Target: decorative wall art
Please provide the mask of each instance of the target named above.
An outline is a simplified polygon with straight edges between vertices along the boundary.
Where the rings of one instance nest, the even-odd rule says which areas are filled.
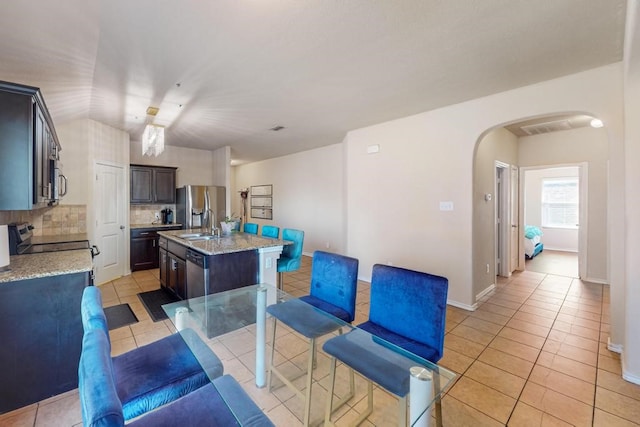
[[[272,204],[272,185],[251,186],[251,218],[268,219],[273,219],[272,212],[273,205]]]

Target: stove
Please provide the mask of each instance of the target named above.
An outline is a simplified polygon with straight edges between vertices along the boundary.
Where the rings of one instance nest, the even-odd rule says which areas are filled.
[[[93,258],[100,253],[96,245],[91,246],[85,233],[70,234],[57,236],[34,236],[32,231],[34,227],[28,223],[13,223],[8,225],[9,235],[9,247],[11,255],[33,254],[37,253],[63,251],[67,250],[90,249]]]

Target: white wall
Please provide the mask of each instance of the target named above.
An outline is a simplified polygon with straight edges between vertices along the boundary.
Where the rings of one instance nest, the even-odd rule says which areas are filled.
[[[87,204],[87,233],[90,240],[94,240],[95,224],[95,213],[93,209],[94,168],[95,162],[100,161],[120,165],[127,170],[129,162],[129,134],[123,131],[89,119],[82,119],[56,125],[56,131],[62,144],[61,159],[64,173],[68,180],[68,193],[62,200],[61,204]],[[129,188],[127,184],[126,192],[128,200]],[[124,178],[128,184],[128,177]]]
[[[270,224],[285,228],[299,229],[305,231],[305,238],[303,251],[307,254],[311,254],[317,249],[346,254],[344,210],[344,201],[343,144],[336,144],[329,146],[278,158],[234,167],[234,185],[232,211],[240,215],[240,202],[239,189],[256,185],[273,185],[273,221],[261,220],[248,216],[247,220],[261,225]]]
[[[495,283],[496,273],[496,204],[498,199],[495,194],[496,184],[496,161],[512,165],[517,165],[518,153],[518,139],[515,135],[503,128],[496,128],[484,135],[477,145],[474,159],[473,186],[473,295],[476,296],[490,289]],[[485,194],[492,194],[492,201],[485,201]],[[489,272],[485,269],[489,264]]]
[[[488,129],[520,119],[558,112],[586,112],[599,117],[607,124],[606,132],[612,148],[611,169],[624,169],[622,122],[621,63],[608,66],[498,94],[349,132],[346,141],[348,252],[360,259],[361,276],[368,276],[374,263],[390,263],[442,275],[449,279],[449,300],[463,306],[472,307],[474,303],[472,237],[472,192],[474,148],[481,135]],[[610,179],[613,194],[609,208],[618,213],[624,204],[620,200],[620,192],[625,179],[619,173]],[[624,239],[624,225],[620,218],[612,218],[612,239]],[[455,210],[446,213],[439,210],[439,201],[453,201]],[[380,153],[373,155],[366,154],[367,145],[380,145]],[[623,277],[612,275],[613,286],[624,286]],[[612,248],[616,257],[622,256],[625,248],[619,245]]]
[[[87,204],[90,196],[90,186],[93,182],[88,179],[91,166],[89,154],[91,144],[88,139],[89,135],[89,121],[84,119],[63,123],[56,126],[56,132],[60,140],[62,148],[60,155],[63,174],[67,177],[68,183],[68,188],[67,195],[61,200],[60,204]]]
[[[542,241],[545,249],[574,252],[578,252],[578,229],[563,229],[542,227],[542,184],[543,180],[551,178],[570,177],[579,178],[579,167],[560,167],[555,168],[528,170],[524,170],[524,224],[531,225],[539,227],[543,232]],[[601,242],[606,246],[606,239]],[[606,206],[600,205],[603,211]]]
[[[231,215],[232,194],[233,192],[230,163],[231,159],[231,150],[229,146],[226,146],[213,151],[213,160],[211,166],[213,170],[211,185],[223,186],[227,189],[226,194],[226,216]]]
[[[626,179],[625,198],[626,202],[624,218],[627,222],[627,231],[624,242],[627,252],[624,260],[626,284],[623,295],[626,310],[616,310],[624,306],[611,306],[612,321],[623,315],[627,323],[624,333],[624,349],[622,357],[622,372],[624,378],[634,382],[640,384],[640,319],[637,313],[640,302],[640,263],[637,258],[640,253],[640,102],[640,24],[638,20],[640,16],[640,6],[636,0],[628,0],[627,25],[625,36],[625,134],[626,166],[624,170]],[[612,173],[615,165],[611,164]],[[614,345],[620,342],[613,340]],[[612,302],[614,296],[612,287]]]

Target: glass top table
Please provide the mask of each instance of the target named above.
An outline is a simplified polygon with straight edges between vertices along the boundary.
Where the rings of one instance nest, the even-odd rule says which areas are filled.
[[[321,323],[330,331],[339,331],[378,356],[386,359],[393,365],[393,369],[407,369],[407,380],[410,384],[409,402],[411,410],[410,426],[428,426],[431,420],[430,411],[435,402],[439,402],[441,395],[453,382],[455,374],[448,370],[339,319],[300,300],[268,284],[249,286],[196,298],[181,301],[161,306],[178,331],[188,328],[193,330],[206,342],[232,337],[236,332],[248,329],[255,338],[248,340],[244,334],[244,344],[255,351],[255,385],[259,388],[265,387],[267,374],[266,354],[268,317],[267,306],[293,300],[300,316],[320,316]],[[215,379],[215,374],[207,372],[211,379]],[[329,332],[329,339],[333,333],[336,337],[339,332]],[[206,363],[202,363],[203,369],[207,370]],[[199,359],[198,354],[194,350],[194,355]],[[437,425],[442,421],[437,418]]]

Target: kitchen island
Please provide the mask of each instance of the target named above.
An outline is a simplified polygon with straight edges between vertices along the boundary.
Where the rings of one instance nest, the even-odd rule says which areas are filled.
[[[73,389],[79,385],[77,372],[83,333],[80,311],[80,302],[84,288],[92,283],[92,260],[90,249],[64,251],[10,256],[10,271],[0,274],[0,343],[0,385],[0,413],[8,412]]]
[[[188,229],[186,230],[158,231],[160,238],[160,278],[161,284],[182,299],[191,298],[258,283],[277,284],[277,261],[284,247],[292,242],[239,232],[234,232],[227,236],[214,236],[201,229]]]

